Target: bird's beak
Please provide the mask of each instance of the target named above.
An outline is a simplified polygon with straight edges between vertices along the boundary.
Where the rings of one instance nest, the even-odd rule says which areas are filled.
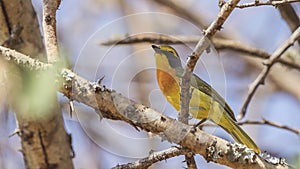
[[[153,48],[155,52],[159,52],[160,50],[160,48],[158,46],[154,45],[152,45],[152,49]]]

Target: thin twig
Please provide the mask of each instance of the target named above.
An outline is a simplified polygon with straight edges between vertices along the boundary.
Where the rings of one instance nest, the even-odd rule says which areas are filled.
[[[60,4],[60,0],[44,0],[43,11],[43,24],[44,38],[47,57],[49,63],[54,63],[58,61],[59,61],[59,53],[57,40],[56,31],[56,11],[58,8]]]
[[[252,121],[248,120],[243,122],[238,122],[239,125],[252,124],[267,125],[282,129],[284,129],[292,132],[298,135],[299,137],[300,135],[300,130],[295,129],[288,126],[284,125],[269,121],[269,120],[264,119],[261,121]]]
[[[146,168],[150,167],[153,164],[159,161],[167,160],[168,159],[176,156],[183,155],[187,154],[189,151],[190,150],[174,147],[161,151],[157,152],[153,152],[147,157],[143,159],[141,159],[132,163],[125,164],[121,165],[118,165],[112,168],[113,169],[135,169]]]
[[[147,33],[141,33],[143,34],[139,34],[121,37],[109,39],[100,43],[102,45],[121,45],[130,44],[145,43],[168,44],[180,44],[193,43],[197,43],[198,41],[201,37],[199,36],[194,36],[172,35],[166,35]],[[231,50],[245,54],[249,56],[251,56],[263,59],[267,59],[272,55],[267,52],[263,50],[247,45],[246,45],[234,40],[215,38],[214,37],[212,41],[214,45],[214,47],[218,50]],[[287,67],[299,70],[300,72],[300,65],[294,62],[292,62],[282,58],[279,58],[279,59],[275,61],[278,62]]]
[[[294,128],[284,125],[280,124],[267,120],[263,118],[261,121],[245,120],[247,121],[237,122],[238,125],[266,125],[282,129],[286,130],[290,132],[292,132],[298,135],[299,137],[300,135],[300,130],[298,130]],[[198,127],[215,127],[218,125],[211,123],[205,123],[203,124],[202,124]],[[197,124],[193,124],[191,125],[195,125]]]
[[[263,2],[261,2],[256,0],[253,2],[249,3],[239,4],[235,7],[243,9],[242,8],[252,7],[259,6],[271,5],[277,7],[277,6],[285,4],[290,3],[300,2],[300,0],[287,0],[275,1],[271,0]]]
[[[293,45],[295,41],[299,38],[300,34],[300,27],[297,28],[297,29],[284,43],[273,53],[269,59],[265,60],[264,65],[264,67],[260,74],[258,76],[249,87],[249,91],[242,108],[237,118],[239,120],[241,120],[246,114],[247,108],[251,100],[259,86],[259,85],[264,84],[264,81],[269,72],[271,68],[276,62],[288,48]]]
[[[245,54],[251,56],[263,59],[267,59],[270,58],[271,54],[263,50],[250,46],[244,44],[234,40],[218,39],[213,39],[213,44],[214,44],[216,49],[219,50],[225,50],[223,49],[231,50]],[[274,61],[277,62],[289,68],[298,69],[296,70],[300,71],[300,67],[299,63],[290,61],[284,58],[280,58]]]

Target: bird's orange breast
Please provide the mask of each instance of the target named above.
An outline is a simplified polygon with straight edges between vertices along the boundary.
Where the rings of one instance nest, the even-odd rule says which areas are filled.
[[[160,70],[158,68],[156,72],[157,76],[157,81],[160,88],[162,92],[169,102],[174,106],[176,110],[179,110],[180,108],[180,93],[179,80],[177,80],[175,74],[177,73],[173,70],[167,71]]]

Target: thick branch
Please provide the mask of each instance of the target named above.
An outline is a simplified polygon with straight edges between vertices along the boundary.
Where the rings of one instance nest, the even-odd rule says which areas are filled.
[[[242,119],[246,114],[247,108],[251,100],[259,86],[259,85],[264,84],[264,81],[269,72],[271,68],[276,62],[288,48],[293,45],[295,41],[299,38],[300,34],[300,27],[298,27],[298,28],[282,45],[272,54],[270,58],[265,61],[264,64],[265,66],[261,72],[255,80],[249,87],[248,95],[247,96],[244,103],[240,113],[238,116],[238,119]]]
[[[191,127],[162,114],[152,109],[137,103],[117,93],[97,84],[89,82],[67,69],[62,69],[61,74],[63,81],[60,91],[66,96],[80,102],[92,107],[100,113],[102,117],[117,120],[121,120],[147,131],[158,134],[162,134],[170,141],[178,144],[190,150],[194,153],[200,154],[206,158],[206,160],[216,162],[234,168],[249,168],[253,169],[258,168],[288,168],[288,166],[282,163],[278,164],[271,164],[262,159],[253,152],[244,146],[239,144],[231,144],[224,140],[214,136],[207,134],[200,130],[195,130]],[[25,62],[27,68],[29,63],[36,64],[31,66],[32,68],[36,65],[42,67],[51,67],[51,65],[42,63],[34,60],[22,54],[0,46],[0,53],[8,60],[17,64],[22,67]]]

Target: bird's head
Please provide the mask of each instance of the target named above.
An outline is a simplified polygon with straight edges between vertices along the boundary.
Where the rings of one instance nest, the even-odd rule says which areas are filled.
[[[175,49],[170,46],[163,45],[161,46],[152,45],[153,50],[154,48],[155,54],[156,64],[157,68],[164,69],[170,69],[182,68],[181,61],[178,54]]]

